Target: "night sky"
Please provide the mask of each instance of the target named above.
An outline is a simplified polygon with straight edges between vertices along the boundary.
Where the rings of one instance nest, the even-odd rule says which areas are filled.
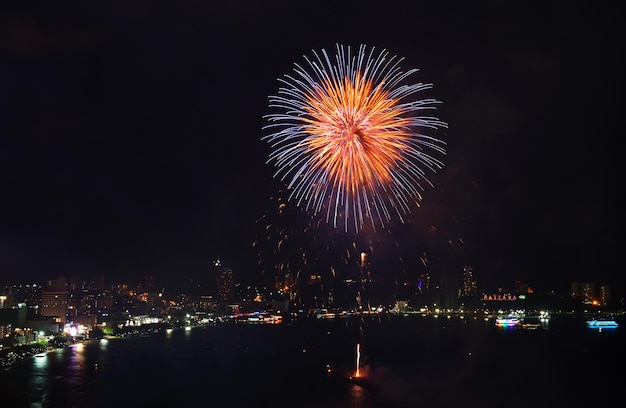
[[[509,286],[518,278],[537,288],[566,291],[570,280],[612,284],[619,293],[626,287],[620,260],[622,215],[618,201],[623,186],[619,170],[624,61],[620,15],[615,9],[582,8],[567,1],[397,2],[218,2],[182,0],[166,2],[120,1],[102,2],[17,2],[3,6],[0,17],[0,180],[0,282],[102,273],[110,280],[128,281],[147,274],[168,277],[201,275],[215,257],[233,268],[242,281],[257,277],[254,242],[259,227],[256,223],[280,187],[266,161],[270,148],[261,140],[268,95],[276,93],[279,79],[314,50],[333,50],[336,44],[374,46],[406,58],[404,68],[420,68],[415,79],[435,84],[428,96],[444,101],[436,115],[450,124],[441,137],[448,143],[445,169],[430,179],[436,186],[426,191],[422,208],[411,216],[424,226],[435,225],[457,245],[463,241],[462,262],[472,265],[480,284]],[[415,240],[427,240],[429,236],[416,232]]]

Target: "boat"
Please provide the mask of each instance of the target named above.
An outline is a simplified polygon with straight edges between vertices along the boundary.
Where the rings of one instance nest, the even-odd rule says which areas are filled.
[[[526,330],[534,330],[541,329],[541,324],[536,322],[529,322],[525,321],[521,323],[521,327]]]
[[[599,320],[594,319],[586,321],[587,327],[594,328],[613,328],[618,327],[619,324],[614,320]]]
[[[510,316],[508,317],[500,317],[496,318],[496,322],[495,322],[497,326],[516,326],[520,324],[520,322],[519,318]]]
[[[539,330],[547,328],[550,321],[542,315],[531,315],[524,317],[521,321],[521,325],[522,329],[529,330]]]

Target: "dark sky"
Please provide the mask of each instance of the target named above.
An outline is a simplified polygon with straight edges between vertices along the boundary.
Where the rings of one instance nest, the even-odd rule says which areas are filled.
[[[376,46],[406,58],[407,68],[420,68],[417,80],[435,83],[430,95],[444,102],[436,114],[448,122],[446,168],[431,179],[436,187],[425,193],[422,211],[412,215],[425,225],[451,219],[459,222],[449,236],[464,241],[463,262],[473,265],[477,278],[490,285],[509,285],[518,278],[540,288],[566,290],[570,280],[612,284],[623,290],[625,280],[620,266],[622,213],[618,200],[622,187],[618,153],[621,148],[624,53],[618,10],[581,7],[568,1],[386,2],[216,2],[183,0],[164,2],[123,0],[104,2],[17,2],[2,8],[0,31],[0,281],[102,273],[111,279],[130,280],[142,275],[177,276],[201,274],[217,256],[241,276],[256,277],[256,256],[252,246],[258,227],[255,223],[279,187],[265,161],[270,149],[261,139],[268,95],[277,92],[278,79],[313,50],[334,49],[335,44]]]

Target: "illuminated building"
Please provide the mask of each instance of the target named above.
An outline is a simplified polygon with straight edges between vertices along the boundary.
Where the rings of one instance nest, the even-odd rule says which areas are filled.
[[[17,284],[6,288],[5,289],[5,297],[4,301],[0,300],[0,303],[4,303],[4,307],[10,307],[22,303],[26,304],[33,314],[39,314],[39,308],[41,301],[41,297],[42,287],[36,284]]]
[[[465,266],[463,269],[463,286],[461,292],[461,296],[476,296],[477,292],[477,285],[474,279],[473,274],[473,270],[471,266]]]
[[[586,304],[592,304],[595,299],[595,285],[592,283],[578,283],[578,291],[573,299],[579,300]]]
[[[229,302],[234,300],[235,294],[235,278],[233,274],[233,270],[229,268],[222,267],[220,272],[218,273],[216,281],[217,291],[217,300],[221,302]]]
[[[41,315],[44,316],[55,317],[59,323],[65,323],[67,316],[69,296],[67,291],[42,291]]]
[[[584,303],[591,304],[595,299],[595,285],[592,283],[580,283],[575,281],[571,283],[571,295],[572,299],[581,301]]]
[[[114,304],[114,299],[113,294],[109,291],[103,291],[94,295],[93,306],[96,311],[100,312],[109,310],[113,308]]]
[[[604,305],[608,305],[611,301],[611,295],[610,286],[606,284],[603,284],[600,288],[600,302]]]
[[[419,279],[417,285],[420,292],[423,293],[429,292],[431,284],[431,278],[429,274],[422,274]]]

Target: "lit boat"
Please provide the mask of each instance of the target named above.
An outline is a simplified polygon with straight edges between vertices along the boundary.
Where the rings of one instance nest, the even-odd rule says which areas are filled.
[[[498,317],[495,322],[497,326],[516,326],[520,324],[520,320],[516,317]]]
[[[587,323],[587,327],[594,328],[613,328],[618,327],[618,323],[614,320],[598,320],[592,319],[594,320],[589,320],[585,323]]]
[[[550,321],[542,315],[530,315],[532,316],[527,316],[523,318],[520,322],[522,329],[529,330],[537,330],[547,328]]]

